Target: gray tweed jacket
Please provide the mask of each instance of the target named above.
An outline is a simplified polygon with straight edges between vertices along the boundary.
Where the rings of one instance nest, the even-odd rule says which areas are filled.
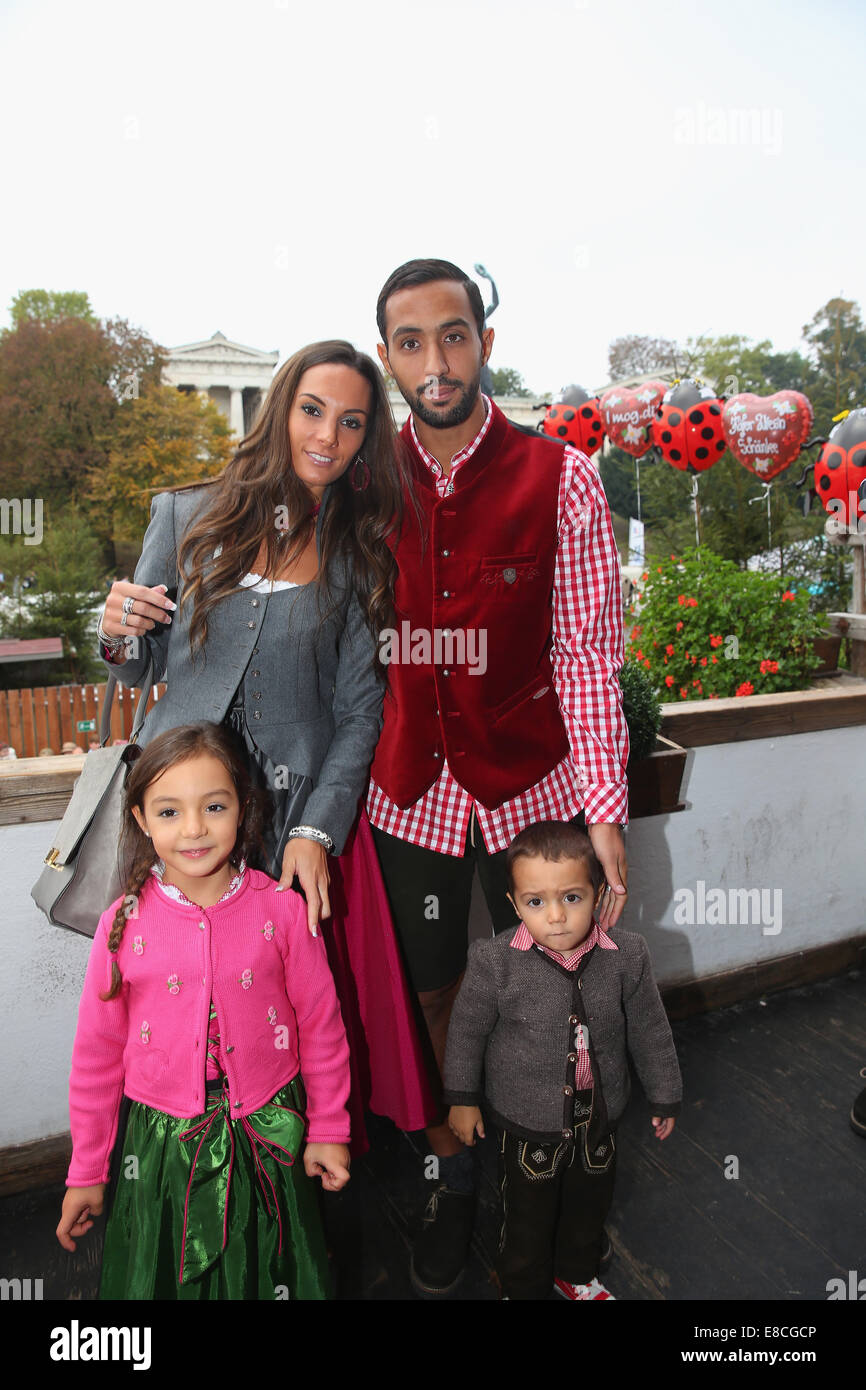
[[[165,730],[196,721],[221,722],[249,665],[244,687],[247,721],[258,745],[275,764],[310,777],[314,786],[303,813],[302,821],[328,832],[340,854],[354,819],[382,722],[383,691],[373,664],[375,645],[352,586],[349,560],[334,561],[329,579],[336,608],[321,624],[316,584],[299,587],[288,600],[292,606],[285,640],[257,647],[266,607],[265,597],[243,590],[229,596],[209,616],[207,650],[192,661],[189,643],[189,610],[174,612],[171,626],[158,623],[123,665],[105,664],[124,685],[134,686],[144,677],[150,655],[155,663],[154,680],[167,680],[167,690],[148,713],[140,740],[143,745]],[[178,586],[177,554],[179,541],[210,493],[210,488],[197,488],[156,495],[133,582],[149,586]],[[317,538],[328,501],[327,489],[319,515]]]
[[[563,1093],[574,1037],[573,977],[534,948],[524,951],[510,948],[517,927],[471,945],[465,974],[450,1020],[444,1070],[446,1104],[477,1105],[485,1095],[496,1120],[505,1128],[529,1138],[552,1141],[561,1137],[564,1111]],[[579,982],[610,1124],[614,1125],[624,1110],[631,1090],[627,1056],[631,1056],[654,1115],[669,1116],[679,1113],[682,1091],[681,1078],[670,1026],[655,982],[646,942],[635,934],[614,928],[609,934],[619,949],[595,948]]]

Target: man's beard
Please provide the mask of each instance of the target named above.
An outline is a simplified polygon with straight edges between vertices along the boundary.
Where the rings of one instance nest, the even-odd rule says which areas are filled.
[[[432,428],[449,429],[464,423],[469,417],[474,409],[479,395],[481,373],[480,366],[478,373],[467,389],[462,381],[445,377],[436,379],[440,385],[461,389],[462,393],[459,399],[446,411],[436,411],[427,404],[423,392],[415,392],[410,395],[397,383],[401,393],[412,411],[419,419]]]

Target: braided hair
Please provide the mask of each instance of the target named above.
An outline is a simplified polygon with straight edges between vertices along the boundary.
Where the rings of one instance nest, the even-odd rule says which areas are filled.
[[[229,727],[208,722],[177,727],[158,736],[144,749],[132,744],[127,752],[130,768],[125,786],[120,850],[121,860],[127,866],[124,893],[115,913],[107,943],[112,958],[111,987],[99,997],[106,1001],[117,996],[123,982],[116,959],[128,917],[134,913],[141,892],[156,861],[152,842],[133,816],[133,807],[143,813],[144,796],[148,787],[169,768],[203,754],[209,754],[221,762],[230,776],[242,809],[237,839],[229,861],[236,866],[261,847],[263,827],[268,808],[267,792],[253,784],[243,744]]]

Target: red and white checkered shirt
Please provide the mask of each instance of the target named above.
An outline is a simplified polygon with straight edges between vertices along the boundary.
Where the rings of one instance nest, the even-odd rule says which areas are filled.
[[[628,736],[617,676],[624,659],[620,569],[607,503],[596,467],[586,455],[566,445],[558,495],[558,541],[553,590],[553,679],[572,751],[537,784],[493,810],[482,807],[455,779],[446,761],[437,780],[420,799],[407,809],[398,808],[371,778],[367,797],[370,822],[393,836],[438,852],[463,856],[473,807],[488,851],[502,851],[524,827],[544,819],[570,820],[583,806],[588,824],[603,822],[626,824]],[[473,442],[453,456],[449,475],[418,439],[411,415],[410,428],[415,445],[434,477],[438,496],[450,495],[458,468],[472,456],[489,430],[493,415],[484,396],[487,414]]]
[[[512,948],[526,951],[535,946],[557,963],[570,971],[575,970],[582,957],[596,945],[603,949],[618,949],[615,943],[595,922],[589,936],[569,955],[560,955],[534,940],[525,924],[521,923],[511,943]],[[577,1056],[575,1071],[575,1089],[589,1089],[594,1086],[588,1047],[587,1031],[584,1025],[578,1025],[575,1029],[575,1049]]]

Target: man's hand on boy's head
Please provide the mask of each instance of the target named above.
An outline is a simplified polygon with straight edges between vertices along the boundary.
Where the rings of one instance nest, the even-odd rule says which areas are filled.
[[[605,930],[615,925],[623,911],[627,898],[627,863],[622,828],[619,824],[599,822],[588,826],[587,832],[596,855],[605,873],[606,885],[599,900],[595,916],[600,927]]]
[[[654,1128],[655,1134],[658,1139],[663,1140],[667,1138],[672,1132],[676,1122],[674,1117],[652,1117],[651,1122]]]
[[[479,1138],[485,1138],[485,1132],[480,1109],[476,1106],[455,1105],[450,1107],[448,1118],[448,1125],[451,1131],[464,1145],[474,1146],[476,1132]]]

